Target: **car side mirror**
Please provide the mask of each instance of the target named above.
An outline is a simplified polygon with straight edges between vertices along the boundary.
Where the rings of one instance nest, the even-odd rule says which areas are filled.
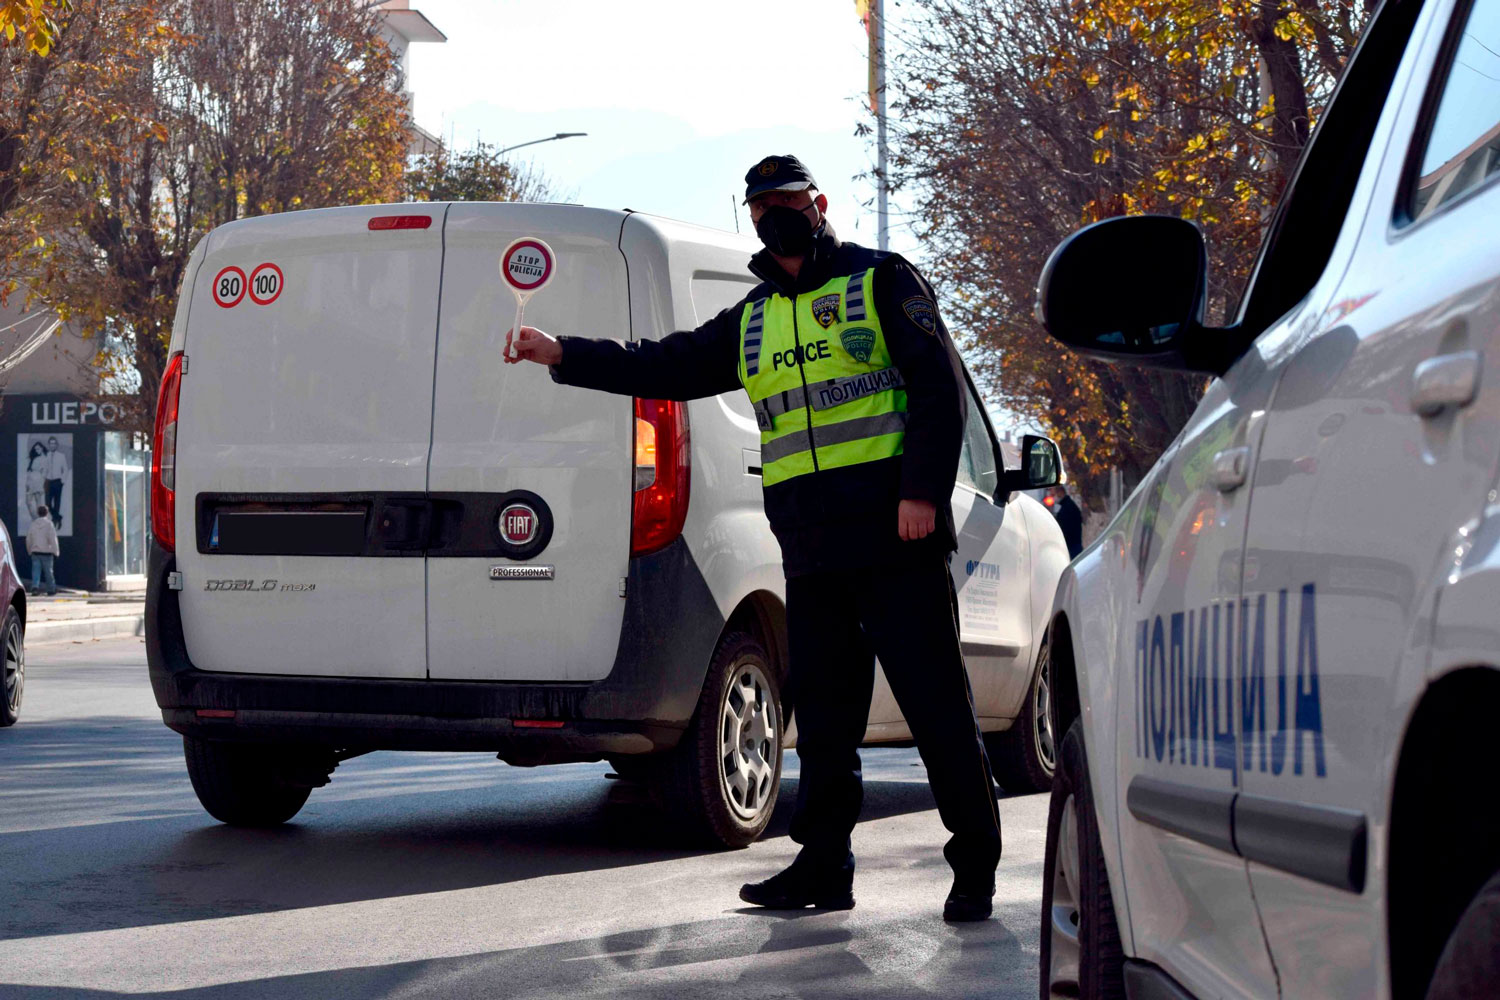
[[[1051,336],[1082,354],[1118,363],[1222,373],[1219,351],[1207,350],[1201,322],[1206,294],[1207,258],[1203,236],[1194,223],[1173,216],[1147,215],[1113,218],[1085,227],[1063,241],[1050,256],[1038,281],[1036,315]]]
[[[1001,488],[1005,493],[1048,487],[1060,484],[1064,480],[1061,456],[1056,444],[1049,439],[1035,435],[1024,435],[1021,448],[1021,469],[1007,470],[1001,475]]]

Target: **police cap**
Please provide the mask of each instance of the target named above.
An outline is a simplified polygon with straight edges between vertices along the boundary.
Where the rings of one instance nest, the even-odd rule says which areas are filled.
[[[746,202],[763,193],[776,190],[798,191],[817,187],[813,177],[800,160],[791,155],[774,155],[763,158],[746,173]]]

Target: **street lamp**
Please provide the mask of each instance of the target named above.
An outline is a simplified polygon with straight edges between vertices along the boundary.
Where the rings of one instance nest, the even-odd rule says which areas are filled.
[[[497,155],[527,146],[571,137],[586,136],[588,133],[578,132],[573,133],[558,133],[552,136],[538,139],[515,145],[498,150],[496,154]]]

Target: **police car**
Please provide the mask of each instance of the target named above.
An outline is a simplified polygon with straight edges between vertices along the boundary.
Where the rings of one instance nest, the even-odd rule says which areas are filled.
[[[795,745],[794,707],[780,698],[787,666],[782,556],[763,513],[757,418],[743,392],[684,403],[622,397],[555,385],[541,367],[504,365],[501,350],[515,307],[497,266],[503,252],[527,236],[549,249],[557,274],[526,304],[526,320],[549,328],[633,340],[693,327],[750,292],[752,240],[639,214],[561,205],[459,203],[346,207],[243,220],[213,230],[194,251],[182,286],[156,420],[146,638],[151,681],[166,724],[183,735],[188,774],[206,810],[227,823],[265,825],[289,820],[343,759],[372,750],[481,750],[518,766],[607,759],[621,776],[648,781],[686,829],[723,845],[746,845],[762,832],[776,804],[783,745]],[[975,704],[999,777],[1010,791],[1047,786],[1053,763],[1044,623],[1067,553],[1052,516],[1022,491],[1058,480],[1057,448],[1041,437],[1024,442],[1022,467],[1005,469],[986,415],[969,386],[969,420],[952,500],[959,547],[952,565]],[[912,739],[884,676],[878,677],[865,737],[871,745]]]
[[[1386,0],[1372,20],[1275,216],[1236,323],[1222,330],[1202,327],[1206,259],[1201,234],[1185,221],[1154,216],[1110,220],[1077,232],[1053,252],[1040,281],[1037,310],[1052,336],[1094,357],[1216,375],[1191,419],[1101,536],[1063,574],[1051,619],[1056,723],[1063,736],[1048,825],[1041,964],[1044,997],[1379,997],[1496,996],[1499,821],[1494,733],[1500,706],[1500,379],[1488,371],[1500,342],[1500,1]]]

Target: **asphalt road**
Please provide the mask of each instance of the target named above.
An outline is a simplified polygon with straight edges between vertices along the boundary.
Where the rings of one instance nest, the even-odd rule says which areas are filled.
[[[855,836],[857,908],[847,912],[777,914],[746,907],[735,897],[739,884],[779,871],[796,853],[785,832],[796,785],[796,755],[789,755],[778,810],[764,839],[744,851],[707,852],[683,848],[640,788],[608,779],[605,763],[515,769],[483,754],[374,754],[346,762],[291,823],[273,831],[236,830],[214,822],[197,804],[183,768],[180,739],[162,725],[147,683],[143,642],[129,639],[31,648],[22,721],[0,734],[0,999],[169,995],[175,999],[372,997],[869,998],[1035,997],[1046,796],[1008,797],[1001,802],[1005,841],[994,920],[949,926],[940,919],[950,876],[941,855],[942,829],[915,749],[866,750],[866,807]]]

